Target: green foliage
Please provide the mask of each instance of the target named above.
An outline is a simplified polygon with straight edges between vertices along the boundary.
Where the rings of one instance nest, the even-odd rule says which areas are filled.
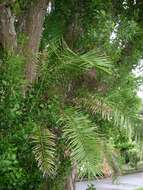
[[[2,66],[1,64],[1,74],[0,81],[1,79],[0,88],[1,97],[0,116],[0,128],[1,126],[0,133],[1,138],[0,147],[0,156],[1,164],[0,171],[0,183],[1,189],[15,190],[28,189],[38,188],[42,180],[42,173],[40,173],[35,161],[34,162],[34,157],[32,153],[32,148],[28,137],[32,130],[32,126],[25,127],[25,123],[27,116],[27,110],[24,98],[22,94],[23,76],[24,60],[20,56],[16,56],[12,55],[7,57],[7,59],[4,55]]]
[[[16,161],[13,170],[14,175],[18,174],[24,181],[20,184],[22,189],[26,185],[30,188],[32,188],[31,183],[33,183],[35,179],[38,179],[35,188],[39,187],[38,183],[41,179],[41,173],[37,172],[36,161],[30,172],[34,179],[27,180],[28,177],[29,165],[34,157],[38,164],[38,166],[45,176],[50,175],[50,188],[63,188],[63,182],[69,174],[74,162],[78,165],[80,175],[85,175],[81,171],[82,168],[89,177],[97,175],[101,175],[104,151],[104,142],[106,142],[106,131],[103,130],[101,136],[101,131],[98,126],[102,125],[103,120],[107,126],[109,122],[112,127],[119,126],[122,128],[129,129],[129,122],[125,115],[115,107],[113,102],[108,101],[108,97],[100,97],[95,93],[94,89],[90,91],[84,89],[83,85],[75,87],[73,93],[73,97],[70,97],[69,88],[71,81],[75,79],[79,80],[79,75],[82,77],[86,72],[92,69],[97,69],[97,71],[111,73],[112,67],[106,57],[98,55],[96,52],[90,51],[84,54],[74,53],[64,42],[56,44],[51,43],[48,49],[40,55],[41,63],[39,79],[36,81],[34,86],[23,96],[21,92],[23,82],[23,78],[21,72],[21,65],[23,65],[23,60],[19,57],[11,57],[6,66],[9,70],[1,76],[12,89],[2,87],[6,93],[9,92],[6,100],[4,96],[3,105],[5,106],[8,101],[6,117],[2,117],[3,121],[3,128],[5,128],[7,120],[9,122],[8,127],[11,135],[8,138],[14,142],[14,147],[19,148],[15,154]],[[19,182],[16,177],[14,184],[18,185]],[[24,156],[21,155],[23,151],[29,152]],[[116,164],[111,164],[116,171]],[[112,157],[107,156],[111,161],[113,163]],[[4,168],[8,170],[5,162]],[[95,117],[100,116],[100,121]],[[12,70],[13,75],[8,74]],[[11,100],[11,95],[13,95],[14,99]],[[57,183],[54,184],[55,179],[57,179]],[[15,116],[11,117],[11,112]],[[24,161],[28,164],[26,167]],[[9,183],[11,188],[13,184]],[[14,71],[18,74],[15,76]],[[26,129],[22,129],[24,125]],[[24,147],[24,143],[28,144]],[[5,107],[2,107],[5,112]],[[20,145],[17,147],[17,142]],[[12,109],[12,112],[8,111]],[[5,139],[5,134],[3,138]]]
[[[68,77],[71,77],[70,80],[76,77],[80,76],[87,71],[88,71],[95,68],[106,72],[111,74],[113,70],[113,67],[110,60],[104,55],[103,55],[95,49],[96,50],[89,51],[82,53],[77,53],[72,51],[62,39],[61,43],[58,39],[57,41],[49,43],[49,47],[47,48],[48,60],[49,58],[48,63],[50,64],[44,63],[44,64],[40,70],[44,68],[47,70],[44,72],[53,72],[52,73],[53,77],[54,78],[50,78],[48,79],[55,80],[59,77],[66,77],[65,79],[63,78],[64,81],[68,79]],[[45,77],[49,74],[45,73]],[[51,77],[52,77],[52,76],[48,76]]]
[[[25,183],[26,181],[26,174],[22,167],[20,165],[16,157],[16,151],[17,153],[16,147],[8,146],[8,149],[4,151],[5,150],[2,150],[4,147],[1,146],[1,150],[3,153],[2,155],[1,153],[0,160],[0,179],[1,189],[5,189],[6,186],[8,190],[9,189],[18,189],[20,190]]]
[[[31,138],[32,138],[33,148],[33,152],[38,163],[38,167],[41,169],[45,176],[45,174],[47,174],[54,173],[55,171],[55,161],[54,163],[55,155],[55,145],[54,141],[55,137],[48,129],[49,128],[45,128],[45,129],[40,126],[38,126],[35,124],[33,124],[33,126],[35,129],[33,134]]]
[[[42,175],[40,174],[38,169],[34,160],[33,161],[34,157],[31,154],[31,149],[30,144],[27,143],[27,137],[25,140],[24,137],[27,133],[22,133],[22,130],[19,130],[19,132],[14,132],[13,130],[14,134],[9,134],[9,136],[1,136],[0,151],[0,179],[1,188],[2,190],[6,189],[10,190],[12,189],[16,190],[18,189],[19,190],[27,188],[32,190],[34,188],[38,188],[40,184],[42,179]],[[11,132],[12,133],[12,129]]]
[[[1,98],[0,115],[0,135],[1,139],[0,146],[0,184],[2,189],[26,189],[30,190],[35,189],[46,188],[50,190],[63,190],[67,178],[71,173],[72,166],[76,163],[80,171],[83,170],[88,173],[88,176],[100,174],[103,160],[103,155],[106,156],[114,170],[118,169],[116,159],[111,156],[115,148],[118,149],[123,157],[131,156],[130,163],[135,159],[139,159],[134,155],[140,151],[133,143],[137,137],[141,139],[141,135],[137,134],[135,129],[142,130],[142,124],[138,115],[141,106],[141,102],[137,95],[137,91],[140,81],[132,73],[142,55],[142,8],[143,4],[136,2],[135,5],[128,1],[124,4],[120,1],[82,1],[52,1],[51,12],[46,15],[38,60],[39,64],[37,78],[34,83],[29,85],[24,95],[22,95],[24,82],[25,59],[19,55],[5,55],[2,49],[0,53],[0,94]],[[28,40],[24,33],[19,32],[18,25],[24,15],[29,9],[30,5],[34,5],[35,1],[20,0],[16,0],[10,6],[18,22],[15,22],[18,39],[18,44],[22,48]],[[113,151],[108,142],[112,140]],[[95,189],[92,185],[89,189]],[[43,173],[45,178],[41,178]]]
[[[94,175],[98,173],[99,172],[100,174],[100,167],[99,161],[102,160],[102,140],[101,140],[96,132],[96,128],[93,123],[92,124],[87,115],[82,115],[82,113],[76,111],[71,108],[67,108],[69,109],[66,109],[63,115],[60,120],[64,126],[63,129],[63,138],[65,139],[65,143],[70,154],[71,159],[76,162],[79,166],[81,166],[85,167],[90,177],[90,175]],[[98,152],[95,155],[94,152]]]

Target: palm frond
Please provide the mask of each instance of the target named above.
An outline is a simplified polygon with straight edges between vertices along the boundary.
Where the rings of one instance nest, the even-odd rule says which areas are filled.
[[[60,69],[67,72],[67,71],[71,72],[80,73],[87,71],[93,68],[99,69],[100,70],[111,74],[112,72],[113,66],[109,60],[110,59],[106,56],[104,55],[100,55],[102,54],[96,51],[98,50],[91,50],[85,53],[81,54],[73,52],[67,45],[64,41],[62,47],[62,52],[60,52],[56,51],[56,54],[60,60],[62,64],[60,65],[59,65],[58,69]]]
[[[84,73],[85,73],[91,69],[95,69],[111,74],[113,70],[113,66],[111,62],[107,56],[101,54],[101,52],[100,52],[95,49],[81,54],[82,53],[77,53],[71,50],[64,41],[60,41],[54,40],[56,41],[50,42],[48,48],[47,47],[48,60],[47,58],[48,64],[45,62],[46,69],[45,74],[49,76],[50,78],[51,74],[47,74],[52,72],[52,76],[51,80],[53,81],[62,82],[72,78],[78,77]],[[53,57],[52,58],[52,59],[49,58]],[[54,62],[53,60],[54,57]]]
[[[101,171],[100,165],[102,158],[102,140],[101,136],[99,141],[99,136],[96,132],[96,127],[89,119],[87,115],[84,115],[77,111],[72,108],[67,108],[69,109],[66,109],[63,116],[60,120],[64,127],[63,128],[63,138],[64,138],[68,148],[70,152],[70,156],[73,162],[76,161],[77,165],[86,168],[89,175],[94,175]]]
[[[33,152],[35,156],[36,161],[38,162],[38,166],[45,176],[45,174],[50,174],[55,172],[55,151],[56,153],[55,146],[55,137],[53,133],[47,128],[43,128],[40,126],[38,126],[36,125],[34,132],[31,138],[32,140],[33,148]]]
[[[118,106],[116,106],[105,100],[105,99],[95,95],[87,95],[87,96],[80,98],[76,100],[76,103],[78,107],[82,107],[89,112],[94,115],[99,114],[100,114],[101,118],[108,121],[113,123],[113,125],[123,128],[127,129],[128,135],[131,136],[132,130],[131,123],[127,115],[125,114],[116,107]]]

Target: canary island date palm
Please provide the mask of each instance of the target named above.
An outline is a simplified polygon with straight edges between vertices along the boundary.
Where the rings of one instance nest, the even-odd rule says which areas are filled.
[[[88,71],[95,70],[112,75],[114,71],[113,64],[108,60],[110,59],[96,50],[89,51],[81,53],[73,52],[66,44],[62,39],[60,42],[53,42],[48,45],[46,50],[39,56],[40,67],[39,68],[39,76],[34,87],[38,89],[30,111],[31,115],[37,107],[39,107],[36,120],[34,117],[29,121],[33,123],[33,132],[31,135],[31,139],[33,147],[33,151],[39,167],[47,180],[46,188],[61,190],[63,189],[70,190],[74,189],[74,185],[76,172],[72,173],[78,168],[85,168],[89,177],[99,174],[100,176],[102,169],[102,163],[108,149],[108,140],[99,131],[100,126],[96,122],[93,115],[97,115],[102,120],[108,121],[114,126],[128,129],[130,125],[129,119],[118,109],[96,93],[96,90],[92,89],[88,90],[88,86],[84,81],[84,77]],[[112,156],[107,156],[108,160]]]

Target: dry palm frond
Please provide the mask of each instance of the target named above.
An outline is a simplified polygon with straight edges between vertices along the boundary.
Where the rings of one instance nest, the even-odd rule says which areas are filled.
[[[114,106],[110,104],[110,103],[106,101],[102,98],[94,95],[86,95],[88,96],[76,99],[76,102],[77,106],[82,107],[86,110],[90,112],[90,113],[94,115],[96,114],[100,114],[102,119],[107,120],[113,123],[113,125],[123,128],[127,129],[128,134],[130,137],[132,132],[131,123],[128,117],[129,116],[127,116]]]

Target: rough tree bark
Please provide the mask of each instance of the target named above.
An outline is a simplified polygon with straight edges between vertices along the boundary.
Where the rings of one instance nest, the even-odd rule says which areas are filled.
[[[24,32],[27,38],[27,41],[23,51],[25,55],[26,61],[26,80],[31,83],[35,80],[37,72],[36,73],[37,62],[35,57],[39,50],[39,47],[42,33],[43,29],[43,24],[47,8],[48,4],[48,0],[37,0],[35,4],[32,6],[31,6],[27,12],[24,29],[23,33]]]
[[[36,0],[32,2],[29,2],[29,6],[27,10],[23,16],[23,22],[24,24],[22,29],[20,32],[24,33],[27,39],[25,45],[22,50],[19,51],[23,53],[23,54],[25,58],[26,66],[25,70],[26,70],[25,74],[25,78],[28,84],[34,81],[36,77],[36,68],[37,62],[35,59],[37,53],[38,53],[39,49],[40,41],[43,28],[42,28],[49,0]],[[16,50],[14,49],[23,48],[21,47],[17,47],[17,36],[15,26],[15,17],[16,16],[12,15],[10,6],[14,1],[15,0],[11,1],[4,1],[6,2],[0,4],[0,42],[2,46],[7,52],[12,51]]]
[[[0,8],[0,42],[4,49],[6,49],[8,51],[14,51],[16,49],[17,45],[16,33],[14,23],[14,19],[15,21],[14,14],[13,16],[10,9],[7,5],[3,4],[3,6],[1,3]]]

